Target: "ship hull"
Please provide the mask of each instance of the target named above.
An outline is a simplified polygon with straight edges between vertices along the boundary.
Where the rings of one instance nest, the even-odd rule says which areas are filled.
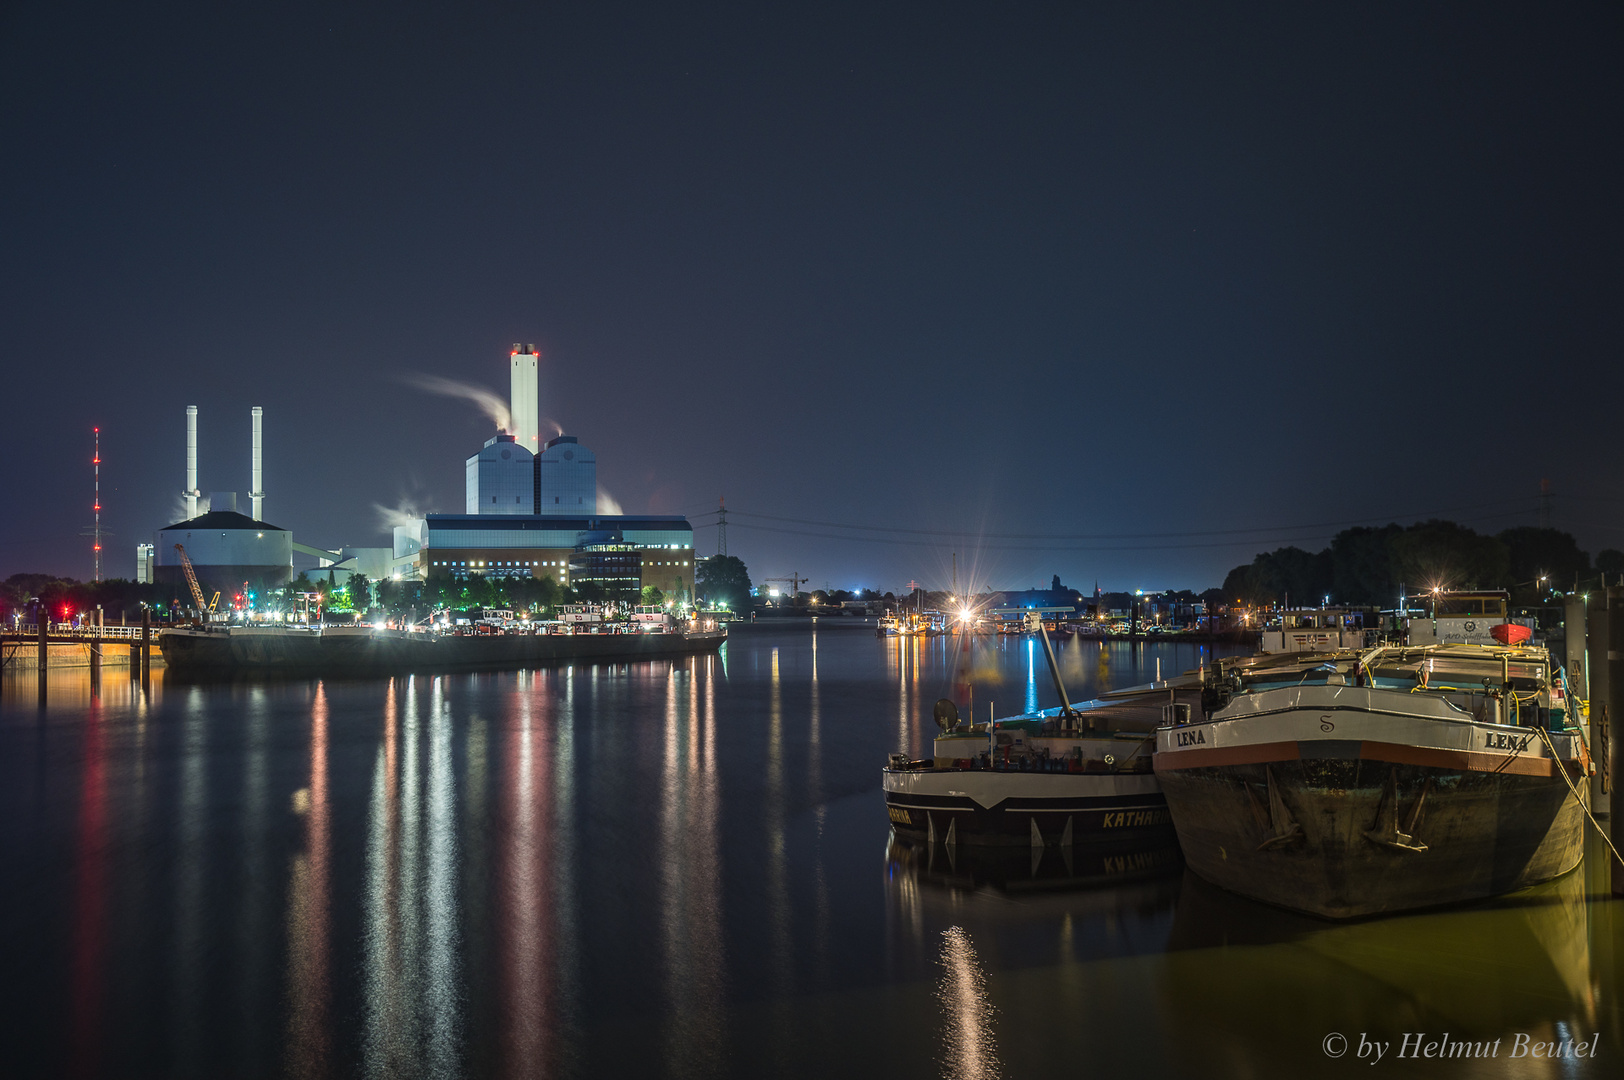
[[[1163,786],[1188,866],[1211,883],[1261,901],[1334,920],[1459,903],[1490,897],[1554,878],[1576,867],[1582,855],[1583,811],[1559,780],[1401,765],[1378,761],[1314,758],[1308,748],[1299,762],[1182,770],[1163,775]],[[1400,818],[1408,825],[1408,811],[1430,785],[1423,811],[1410,838],[1425,845],[1424,851],[1372,841],[1367,834],[1378,831],[1385,801],[1397,794]],[[1264,808],[1271,780],[1303,833],[1298,840],[1272,847],[1262,846],[1275,834]]]
[[[581,661],[626,661],[670,658],[716,652],[727,638],[724,630],[690,633],[577,634],[457,636],[442,637],[396,632],[209,632],[181,630],[161,632],[158,640],[169,672],[185,676],[285,675],[367,675],[441,671],[511,670],[525,667]]]
[[[1189,868],[1213,884],[1264,902],[1326,918],[1342,919],[1474,901],[1545,881],[1574,869],[1582,857],[1584,810],[1568,783],[1583,772],[1575,735],[1552,734],[1553,759],[1536,729],[1451,719],[1443,704],[1406,693],[1352,688],[1307,687],[1258,695],[1243,704],[1253,715],[1159,730],[1155,765]]]
[[[1167,804],[1152,773],[1093,773],[1031,772],[978,769],[885,769],[883,786],[887,812],[896,833],[906,839],[923,842],[946,841],[977,845],[1051,845],[1172,838],[1173,828]]]

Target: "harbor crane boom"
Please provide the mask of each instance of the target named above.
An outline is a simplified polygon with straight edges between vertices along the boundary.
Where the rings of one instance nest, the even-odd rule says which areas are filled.
[[[196,608],[200,615],[204,615],[208,608],[192,564],[183,546],[177,542],[174,546],[179,556],[189,588],[195,603]]]
[[[790,595],[792,599],[798,594],[800,585],[809,583],[810,579],[801,576],[795,573],[787,577],[771,578],[764,579],[764,583],[786,583],[790,585]]]

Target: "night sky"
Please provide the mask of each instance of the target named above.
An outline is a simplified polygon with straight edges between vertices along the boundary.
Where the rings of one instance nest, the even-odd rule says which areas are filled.
[[[946,585],[953,551],[976,585],[1207,588],[1256,552],[1292,542],[1317,550],[1343,524],[1444,515],[1487,531],[1536,522],[1540,480],[1551,481],[1551,519],[1589,550],[1624,546],[1624,487],[1619,454],[1624,76],[1620,5],[972,5],[88,4],[59,1],[0,12],[0,576],[24,570],[90,577],[91,427],[101,425],[108,576],[134,576],[134,545],[173,519],[184,477],[184,406],[200,406],[201,489],[248,491],[250,406],[265,407],[267,518],[315,546],[387,544],[380,506],[461,512],[464,461],[495,429],[474,406],[417,389],[413,374],[481,383],[506,398],[509,345],[535,342],[543,352],[541,412],[597,452],[601,485],[628,512],[703,514],[727,496],[730,547],[759,579],[797,571],[819,587]]]

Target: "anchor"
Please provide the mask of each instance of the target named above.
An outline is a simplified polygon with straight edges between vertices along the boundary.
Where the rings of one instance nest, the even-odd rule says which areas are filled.
[[[1258,847],[1259,851],[1292,845],[1304,838],[1302,825],[1294,819],[1281,797],[1272,772],[1272,767],[1265,765],[1270,832]]]
[[[1364,835],[1371,842],[1397,850],[1416,852],[1428,851],[1427,845],[1416,838],[1415,834],[1426,798],[1433,786],[1433,779],[1429,776],[1408,817],[1403,831],[1399,830],[1396,768],[1391,768],[1384,788],[1375,823]]]

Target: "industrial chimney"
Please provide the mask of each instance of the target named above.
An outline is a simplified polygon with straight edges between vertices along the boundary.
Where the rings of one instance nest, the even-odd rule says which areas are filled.
[[[511,376],[510,387],[510,404],[512,432],[518,444],[534,455],[542,451],[539,441],[538,356],[534,345],[514,343],[510,357]]]
[[[186,484],[183,494],[185,500],[186,520],[197,517],[199,494],[197,472],[197,406],[193,405],[186,408],[187,424],[186,451]]]
[[[251,408],[252,424],[252,472],[250,493],[251,515],[256,522],[264,519],[262,514],[264,497],[262,482],[262,407],[255,406]]]

